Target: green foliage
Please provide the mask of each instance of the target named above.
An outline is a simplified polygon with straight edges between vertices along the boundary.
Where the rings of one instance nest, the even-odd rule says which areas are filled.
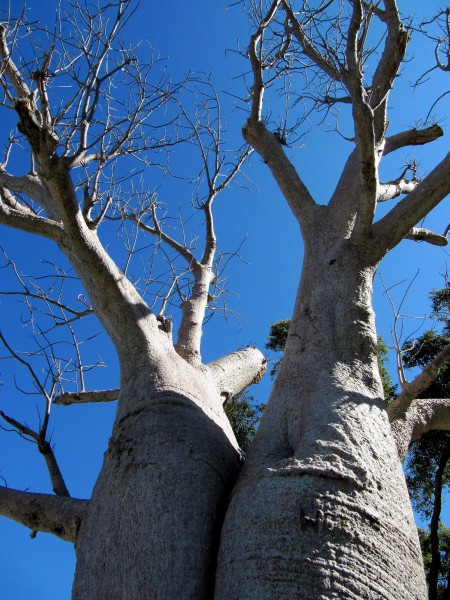
[[[450,284],[447,282],[445,287],[439,290],[434,290],[430,293],[430,297],[432,305],[433,317],[440,322],[444,324],[444,332],[446,335],[450,335]]]
[[[427,518],[431,516],[430,508],[434,500],[434,478],[441,457],[446,448],[450,443],[450,432],[440,431],[430,431],[419,440],[413,443],[410,449],[407,461],[407,481],[414,507],[421,514]],[[448,304],[449,286],[441,290],[433,290],[430,295],[433,310],[433,314],[438,321],[444,324],[443,334],[432,330],[425,331],[403,354],[403,361],[406,368],[425,367],[450,342],[449,327],[449,309]],[[440,369],[438,377],[419,397],[423,398],[445,398],[450,397],[450,368],[448,364]],[[450,485],[450,466],[444,471],[443,486]]]
[[[450,466],[449,462],[450,432],[444,431],[430,431],[412,444],[408,456],[406,466],[407,473],[406,477],[411,499],[416,512],[426,519],[430,521],[430,532],[419,532],[423,549],[425,569],[428,578],[432,566],[433,544],[435,544],[435,553],[437,557],[436,574],[439,569],[439,577],[436,588],[430,581],[430,598],[450,598],[447,579],[450,566],[450,530],[442,524],[438,524],[442,491],[450,485]],[[433,290],[430,295],[434,319],[444,325],[441,333],[434,330],[427,330],[403,351],[403,361],[406,368],[425,368],[450,342],[450,320],[449,301],[450,289],[448,285],[441,290]],[[423,398],[450,398],[450,369],[448,364],[441,367],[437,379],[419,396]],[[442,474],[442,488],[439,489],[437,473],[441,468]]]
[[[291,319],[277,321],[271,324],[266,348],[278,353],[283,352],[286,345]],[[281,361],[281,358],[272,361],[272,366],[270,372],[271,377],[275,378],[278,372]]]
[[[430,431],[421,438],[412,444],[409,451],[406,464],[406,479],[412,503],[415,511],[427,520],[431,519],[434,503],[435,477],[441,458],[450,443],[450,432],[440,431]],[[443,487],[450,485],[450,471],[448,467],[444,470],[443,481]]]
[[[450,571],[450,528],[446,527],[442,522],[439,526],[439,550],[441,557],[437,595],[437,600],[444,600],[450,597],[449,582],[448,580]],[[424,563],[425,571],[427,575],[427,580],[432,558],[431,551],[430,534],[425,530],[420,527],[418,530]]]
[[[247,388],[230,400],[225,407],[225,412],[229,419],[239,445],[242,451],[246,452],[250,443],[254,436],[264,408],[264,404],[255,404],[253,396],[249,395]]]
[[[255,404],[254,399],[245,389],[225,405],[225,411],[229,419],[237,440],[242,451],[246,452],[254,436],[265,405],[263,403]],[[282,320],[272,324],[270,328],[268,339],[267,348],[276,352],[282,352],[285,346],[290,324],[290,320]],[[271,371],[271,376],[274,377],[278,370],[280,359],[273,364]]]
[[[286,342],[291,321],[291,319],[277,321],[271,324],[267,343],[266,348],[275,352],[281,352],[285,349]]]
[[[450,333],[445,332],[448,327],[448,323],[443,333],[438,333],[433,330],[429,330],[415,340],[411,348],[406,350],[403,355],[403,361],[406,368],[425,367],[440,352],[450,343]],[[422,398],[445,398],[450,397],[450,366],[447,364],[441,367],[438,377],[433,382],[420,396]]]

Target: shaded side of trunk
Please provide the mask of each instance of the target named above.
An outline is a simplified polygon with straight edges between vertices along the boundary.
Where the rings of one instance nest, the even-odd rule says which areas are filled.
[[[76,543],[77,567],[72,598],[165,600],[178,598],[198,600],[211,598],[220,529],[229,494],[237,476],[240,462],[235,442],[220,415],[221,402],[199,375],[190,385],[188,375],[193,378],[193,370],[178,356],[176,365],[166,371],[173,374],[167,381],[162,373],[146,382],[142,363],[135,365],[135,374],[130,366],[119,402],[118,416],[99,477]]]
[[[402,471],[384,408],[376,357],[376,336],[371,301],[374,266],[368,268],[363,252],[347,240],[338,246],[309,242],[300,287],[282,365],[254,444],[250,449],[244,469],[234,490],[222,533],[216,588],[216,600],[299,598],[315,600],[321,598],[423,598],[426,592],[419,543]]]

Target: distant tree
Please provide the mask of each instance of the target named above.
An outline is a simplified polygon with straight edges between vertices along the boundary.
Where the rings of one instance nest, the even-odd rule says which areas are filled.
[[[254,397],[247,388],[226,403],[225,408],[225,412],[229,420],[238,443],[242,451],[246,452],[256,432],[264,407],[264,403],[256,403]]]
[[[277,353],[283,352],[286,344],[289,328],[291,322],[290,319],[286,319],[275,322],[270,325],[268,340],[266,347],[267,349]],[[270,372],[271,378],[275,377],[279,369],[281,358],[273,360]]]
[[[448,529],[443,526],[440,520],[443,492],[450,482],[450,434],[445,431],[430,431],[413,443],[408,454],[406,466],[408,486],[415,510],[429,521],[429,533],[422,535],[421,540],[426,540],[425,557],[425,564],[428,583],[429,599],[434,600],[450,596],[450,590],[448,586],[450,575],[448,570],[450,558],[447,554],[449,548],[448,541]],[[450,289],[448,285],[440,290],[434,290],[430,295],[434,316],[442,325],[442,331],[428,330],[416,339],[408,342],[408,347],[402,354],[405,368],[424,368],[433,361],[434,357],[441,353],[450,344]],[[450,398],[450,365],[447,361],[440,368],[437,376],[427,389],[420,394],[420,398]]]
[[[434,597],[440,600],[449,600],[450,596],[450,529],[441,523],[439,527],[439,549],[441,556],[441,562],[438,580],[437,593]],[[421,545],[427,581],[429,581],[429,574],[431,566],[432,558],[430,538],[430,533],[423,529],[419,529],[419,537]]]
[[[421,539],[424,556],[424,562],[428,585],[428,596],[430,600],[435,600],[442,597],[443,590],[447,589],[449,573],[446,569],[449,565],[449,558],[447,554],[449,549],[448,531],[440,521],[443,492],[450,482],[450,435],[446,432],[428,432],[421,440],[414,442],[408,455],[406,466],[408,488],[415,510],[425,519],[429,520],[429,531],[421,534]]]

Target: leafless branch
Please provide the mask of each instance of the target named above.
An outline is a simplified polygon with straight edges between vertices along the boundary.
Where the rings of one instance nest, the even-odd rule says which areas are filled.
[[[391,405],[388,410],[389,417],[391,421],[404,417],[412,403],[424,390],[428,388],[438,375],[441,367],[450,360],[450,343],[422,370],[420,374],[415,377],[413,381],[404,383],[402,391],[396,399]]]
[[[55,404],[67,406],[74,404],[97,402],[109,402],[117,400],[120,393],[120,389],[112,389],[110,390],[97,390],[78,392],[67,392],[60,395],[56,396],[53,402]]]
[[[33,532],[38,531],[49,532],[62,539],[74,543],[76,539],[81,523],[88,506],[88,501],[70,498],[27,492],[0,487],[0,514],[16,521],[30,528]]]
[[[405,239],[409,239],[415,241],[423,241],[433,245],[442,247],[448,245],[448,238],[447,240],[448,231],[446,230],[443,235],[441,235],[426,229],[418,227],[414,227],[405,237]]]

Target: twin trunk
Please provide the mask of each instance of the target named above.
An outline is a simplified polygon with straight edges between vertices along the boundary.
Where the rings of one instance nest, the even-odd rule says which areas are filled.
[[[371,301],[374,267],[363,264],[359,251],[348,242],[334,255],[307,252],[297,301],[282,366],[255,441],[233,492],[223,528],[216,575],[217,544],[228,497],[238,471],[238,455],[223,428],[186,393],[162,393],[140,404],[141,408],[121,415],[115,426],[103,468],[77,542],[78,562],[74,598],[196,599],[212,599],[214,584],[216,600],[264,600],[284,598],[424,598],[425,590],[418,539],[402,471],[384,408],[377,363],[376,338]],[[133,394],[145,395],[145,390],[134,389]]]

